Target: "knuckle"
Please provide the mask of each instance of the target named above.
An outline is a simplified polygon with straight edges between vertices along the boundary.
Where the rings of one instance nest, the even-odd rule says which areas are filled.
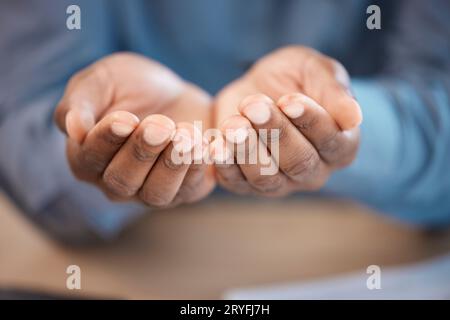
[[[220,185],[221,185],[231,191],[240,193],[248,191],[249,187],[248,182],[242,179],[236,180],[229,179],[231,178],[229,177],[222,177],[222,176],[218,178]]]
[[[298,158],[288,160],[283,170],[285,174],[291,177],[296,177],[305,176],[315,171],[319,163],[319,159],[317,155],[313,152],[309,151],[304,153]]]
[[[235,192],[247,190],[249,187],[248,183],[245,180],[241,179],[234,180],[227,176],[220,176],[218,180],[221,185]]]
[[[172,157],[170,156],[166,156],[168,157],[164,157],[162,162],[165,168],[176,171],[183,167],[183,162],[181,159],[178,161],[173,161]]]
[[[124,197],[130,197],[136,194],[137,188],[131,185],[119,174],[111,170],[106,170],[103,176],[103,181],[108,190],[114,194],[114,195],[118,195]]]
[[[148,190],[144,189],[140,191],[139,196],[142,201],[147,205],[159,208],[163,208],[169,206],[171,202],[171,199],[159,192],[157,192],[154,190]]]
[[[132,155],[137,161],[142,162],[151,162],[155,160],[157,158],[158,154],[150,150],[145,148],[139,143],[133,143],[132,146]]]
[[[224,184],[231,185],[234,183],[238,183],[239,181],[243,181],[243,179],[237,175],[225,174],[223,174],[219,172],[218,175],[220,179]]]
[[[109,131],[105,131],[107,132],[101,132],[98,137],[108,145],[117,147],[121,145],[123,142],[123,138],[119,137],[116,136]]]
[[[226,168],[219,170],[216,171],[217,178],[220,180],[221,184],[229,186],[239,187],[248,186],[246,181],[242,175],[239,168],[237,167],[233,167],[236,165],[232,165],[228,168]]]
[[[251,184],[257,191],[262,192],[272,192],[277,190],[281,187],[282,183],[282,179],[279,175],[269,176],[263,176],[261,175],[251,181]]]
[[[298,121],[296,124],[297,127],[302,131],[306,133],[312,131],[317,125],[319,121],[319,118],[314,116],[309,116],[311,117],[306,117],[303,119],[298,120]]]
[[[272,144],[272,143],[285,140],[288,136],[289,124],[288,122],[282,120],[278,126],[278,127],[272,129],[268,129],[267,132],[262,131],[260,134],[265,142],[268,144]]]
[[[277,134],[276,134],[273,136],[277,138],[275,139],[281,140],[287,138],[288,134],[289,126],[290,126],[290,122],[286,121],[282,120],[284,121],[281,121],[280,126],[276,129],[278,129]],[[271,134],[268,136],[272,136]],[[272,142],[272,141],[273,140],[269,141]]]

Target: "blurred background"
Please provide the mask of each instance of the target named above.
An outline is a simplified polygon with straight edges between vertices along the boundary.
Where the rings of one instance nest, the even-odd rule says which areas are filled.
[[[199,0],[187,1],[101,1],[24,1],[2,0],[0,9],[0,288],[28,291],[73,297],[105,297],[133,299],[308,298],[450,298],[450,198],[450,172],[448,168],[450,157],[450,6],[447,0],[421,1],[294,0],[276,1]],[[67,165],[64,136],[53,123],[53,111],[68,81],[73,74],[101,58],[118,51],[137,52],[160,62],[213,95],[231,81],[242,75],[259,58],[276,49],[291,44],[308,46],[340,61],[350,73],[354,93],[363,110],[364,118],[360,150],[354,165],[335,174],[321,191],[313,195],[295,195],[285,199],[261,199],[237,197],[218,189],[202,203],[156,212],[135,205],[112,203],[94,188],[75,180]],[[66,284],[70,264],[81,268],[82,290],[68,290]],[[381,290],[369,290],[367,267],[377,265],[381,271]],[[376,4],[381,18],[379,27],[371,28],[367,19],[377,12],[367,9]],[[67,10],[71,4],[80,8],[80,29],[72,19],[77,11]]]

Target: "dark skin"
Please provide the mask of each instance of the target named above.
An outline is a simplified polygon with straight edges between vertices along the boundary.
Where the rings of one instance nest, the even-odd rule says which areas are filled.
[[[293,192],[319,190],[328,179],[331,173],[350,164],[356,156],[359,140],[359,125],[362,120],[361,109],[350,93],[348,76],[344,68],[337,62],[311,49],[303,47],[288,47],[276,51],[262,58],[243,76],[229,85],[220,92],[214,101],[215,125],[224,132],[231,129],[244,130],[246,128],[279,130],[279,155],[278,164],[271,156],[270,143],[267,144],[266,158],[281,169],[274,175],[261,175],[260,169],[265,166],[259,162],[255,165],[239,164],[217,166],[216,170],[218,182],[227,189],[244,194],[255,194],[265,196],[284,196]]]
[[[214,99],[201,89],[184,81],[167,68],[145,57],[127,53],[115,54],[102,59],[73,76],[55,112],[55,121],[67,137],[67,157],[74,175],[81,180],[94,184],[113,200],[128,201],[140,201],[150,206],[167,207],[198,201],[210,193],[217,182],[234,192],[267,196],[283,196],[293,192],[320,189],[333,171],[346,166],[354,160],[358,146],[361,112],[359,106],[350,94],[348,77],[343,67],[335,61],[310,49],[302,47],[289,47],[277,51],[261,59],[244,75],[224,88]],[[201,144],[214,155],[208,141],[196,141],[193,124],[197,120],[203,122],[203,129],[218,128],[224,133],[228,129],[280,129],[278,164],[271,154],[270,145],[260,147],[266,151],[266,158],[280,169],[275,175],[261,175],[262,164],[211,165],[190,163],[174,164],[170,156],[174,148],[187,153],[192,152],[194,146]],[[220,138],[212,144],[222,143],[226,138]]]
[[[168,207],[197,201],[209,194],[216,184],[211,165],[188,163],[176,164],[171,161],[171,152],[177,145],[186,152],[191,152],[192,146],[200,141],[194,141],[194,120],[200,120],[207,129],[211,124],[211,97],[199,88],[182,80],[167,68],[145,57],[128,53],[120,53],[103,58],[72,77],[55,112],[55,120],[58,125],[67,135],[67,155],[70,166],[75,176],[79,179],[97,185],[111,200],[126,201],[140,201],[153,207]]]

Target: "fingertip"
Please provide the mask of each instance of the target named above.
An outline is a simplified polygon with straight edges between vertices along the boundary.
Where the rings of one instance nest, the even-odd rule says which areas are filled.
[[[107,116],[111,116],[113,119],[122,120],[131,124],[138,124],[140,121],[140,119],[134,114],[128,111],[119,110],[117,111],[112,112]]]
[[[222,132],[223,132],[228,129],[234,129],[238,128],[243,127],[251,128],[251,124],[249,120],[243,116],[241,115],[236,114],[224,120],[219,126]]]
[[[244,143],[249,135],[249,131],[252,127],[250,121],[246,118],[240,115],[233,115],[222,123],[220,127],[223,134],[224,134],[225,138],[228,142],[236,144],[240,144]]]
[[[88,110],[84,110],[72,109],[66,114],[65,123],[66,132],[69,137],[80,143],[83,141],[87,133],[93,128],[95,124],[95,120],[94,116],[92,112]]]
[[[111,130],[114,135],[124,138],[127,137],[135,130],[139,123],[139,118],[132,113],[125,111],[116,111],[107,116],[111,119]]]
[[[204,160],[207,160],[209,155],[208,154],[209,143],[207,139],[203,135],[202,131],[199,127],[192,123],[188,122],[179,122],[176,127],[177,127],[175,135],[173,139],[174,143],[174,148],[179,152],[186,154],[192,151],[192,164],[202,164]]]
[[[305,107],[316,107],[317,103],[313,100],[307,96],[300,93],[293,93],[282,96],[277,102],[277,105],[282,112],[290,119],[296,119],[302,116],[305,111]]]
[[[244,110],[247,106],[255,104],[269,104],[269,105],[274,103],[272,99],[266,95],[261,93],[257,93],[259,94],[254,94],[247,96],[243,99],[242,100],[238,106],[239,113],[243,113]]]
[[[220,136],[210,143],[209,148],[209,155],[210,157],[216,165],[221,164],[228,164],[233,157],[233,154],[229,148],[228,148],[226,143],[222,136]]]
[[[174,148],[176,151],[182,154],[187,154],[191,152],[194,148],[195,144],[191,130],[187,126],[186,123],[178,124],[178,125],[174,135],[173,140],[172,138]]]
[[[363,117],[362,110],[358,102],[354,99],[353,98],[353,102],[355,105],[356,112],[355,121],[356,119],[355,124],[353,127],[356,127],[361,125],[363,121]]]
[[[141,122],[145,123],[149,122],[152,123],[157,124],[166,128],[175,130],[176,126],[175,122],[170,118],[164,115],[160,114],[152,114],[148,116]]]
[[[360,126],[363,120],[362,110],[358,102],[354,99],[348,96],[341,100],[343,101],[340,104],[340,110],[337,116],[338,116],[337,121],[342,130],[350,130],[359,126]]]
[[[146,143],[151,146],[158,146],[168,142],[173,139],[176,131],[176,126],[174,122],[169,118],[163,115],[158,114],[154,114],[146,117],[142,122],[144,128],[143,133],[143,138]]]
[[[246,97],[240,104],[238,109],[241,114],[246,117],[249,121],[257,126],[261,126],[267,123],[270,119],[272,115],[271,109],[274,105],[274,102],[267,96],[263,94],[257,94]]]

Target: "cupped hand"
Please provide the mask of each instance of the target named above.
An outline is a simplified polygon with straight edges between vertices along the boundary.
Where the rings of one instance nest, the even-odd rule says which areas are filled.
[[[303,47],[286,47],[278,50],[260,59],[246,74],[223,89],[217,96],[214,102],[214,113],[215,123],[223,134],[223,141],[218,142],[227,152],[221,152],[220,164],[216,165],[216,175],[219,183],[230,191],[246,194],[255,194],[267,196],[281,196],[298,191],[311,191],[321,189],[333,171],[349,165],[355,157],[359,142],[359,126],[362,120],[360,107],[351,94],[348,74],[340,63],[311,49]],[[244,151],[247,161],[237,161]],[[257,160],[251,163],[249,158]]]
[[[72,77],[55,112],[55,120],[60,129],[67,134],[67,155],[70,166],[75,176],[80,179],[98,186],[112,200],[138,200],[155,207],[166,207],[199,200],[209,194],[214,187],[215,181],[212,167],[197,159],[199,152],[194,152],[198,147],[207,148],[207,142],[202,139],[200,128],[194,126],[194,121],[201,121],[204,130],[211,126],[210,115],[211,98],[199,88],[182,80],[170,70],[154,61],[138,55],[129,53],[117,53],[101,59]]]

